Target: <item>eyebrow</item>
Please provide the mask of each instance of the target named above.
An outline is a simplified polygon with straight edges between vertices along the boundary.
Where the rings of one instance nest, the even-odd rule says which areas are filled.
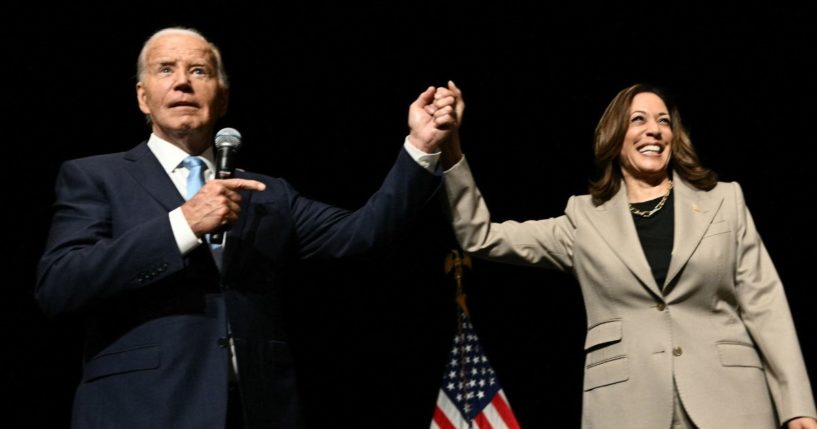
[[[181,61],[170,58],[159,58],[159,59],[152,61],[147,64],[150,66],[157,66],[174,65]],[[190,62],[186,65],[189,67],[203,67],[208,69],[212,69],[216,66],[210,64],[206,61],[199,62],[198,60],[194,62]]]
[[[148,64],[156,65],[165,64],[173,64],[177,62],[176,60],[169,58],[159,58],[148,62]]]
[[[641,110],[636,110],[634,111],[633,111],[629,114],[632,115],[636,113],[647,114],[649,114],[645,111]],[[669,113],[665,112],[660,112],[662,113],[658,113],[657,116],[662,116],[667,115],[665,116],[670,116]]]

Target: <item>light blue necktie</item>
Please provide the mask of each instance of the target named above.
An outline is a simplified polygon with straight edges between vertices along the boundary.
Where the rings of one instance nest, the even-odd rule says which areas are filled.
[[[186,200],[190,199],[198,192],[205,182],[204,173],[206,165],[200,157],[190,156],[183,160],[182,164],[188,169]]]

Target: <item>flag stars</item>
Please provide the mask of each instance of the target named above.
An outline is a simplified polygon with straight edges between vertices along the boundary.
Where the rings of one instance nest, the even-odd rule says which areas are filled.
[[[461,322],[461,330],[454,338],[440,391],[457,407],[463,418],[471,422],[479,412],[489,405],[494,398],[501,390],[496,375],[482,349],[477,336],[469,319],[460,312]]]

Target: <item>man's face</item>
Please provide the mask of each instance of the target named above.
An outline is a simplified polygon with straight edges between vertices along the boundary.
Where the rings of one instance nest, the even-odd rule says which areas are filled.
[[[215,58],[207,42],[195,36],[182,34],[168,34],[153,41],[148,48],[144,72],[137,84],[137,94],[140,110],[151,118],[153,125],[153,132],[163,139],[173,142],[173,139],[201,133],[211,133],[214,122],[226,112],[226,92],[219,83]]]

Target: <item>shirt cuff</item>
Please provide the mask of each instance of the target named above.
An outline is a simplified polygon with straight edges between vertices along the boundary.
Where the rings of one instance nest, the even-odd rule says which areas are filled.
[[[431,173],[435,173],[440,159],[441,152],[431,153],[426,153],[412,145],[409,140],[408,135],[404,142],[404,147],[410,156],[422,167]]]
[[[181,207],[179,207],[169,213],[169,219],[175,240],[181,254],[185,255],[197,247],[197,246],[203,242],[193,232],[182,212]]]

